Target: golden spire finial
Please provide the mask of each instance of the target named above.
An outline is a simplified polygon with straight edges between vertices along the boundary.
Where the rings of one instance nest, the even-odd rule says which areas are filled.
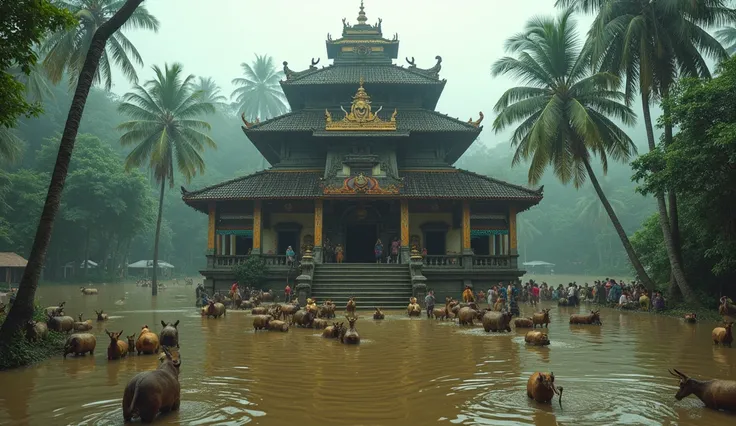
[[[359,23],[360,24],[364,24],[367,22],[367,18],[365,13],[364,10],[364,4],[363,0],[361,0],[360,10],[359,15],[357,19]]]

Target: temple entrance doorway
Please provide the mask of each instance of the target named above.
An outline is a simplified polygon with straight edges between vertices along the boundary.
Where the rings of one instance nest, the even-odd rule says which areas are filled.
[[[346,229],[345,263],[375,263],[374,247],[378,236],[377,224],[347,224]],[[384,243],[384,253],[386,253],[387,248]]]
[[[446,239],[445,232],[437,231],[431,231],[425,233],[425,246],[427,250],[427,255],[446,255]]]
[[[291,246],[295,253],[299,254],[298,233],[295,231],[278,231],[278,243],[277,245],[278,255],[285,255],[288,247]]]

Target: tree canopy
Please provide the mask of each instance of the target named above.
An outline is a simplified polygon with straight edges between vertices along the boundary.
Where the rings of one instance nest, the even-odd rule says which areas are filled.
[[[49,31],[55,31],[73,25],[74,19],[68,11],[58,8],[51,0],[14,0],[0,2],[0,127],[13,128],[18,117],[24,115],[28,116],[40,113],[40,106],[26,98],[25,93],[26,89],[24,84],[11,73],[11,69],[17,69],[21,74],[28,75],[38,60],[37,52],[34,48]],[[0,137],[0,145],[6,142]]]

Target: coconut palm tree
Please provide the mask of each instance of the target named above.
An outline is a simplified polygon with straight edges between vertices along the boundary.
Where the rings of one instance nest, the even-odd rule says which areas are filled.
[[[23,149],[23,141],[14,134],[12,129],[0,125],[0,165],[5,164],[11,164],[17,162],[21,157]]]
[[[123,0],[57,0],[58,5],[71,11],[79,21],[79,25],[50,35],[43,45],[43,52],[46,56],[43,63],[52,82],[57,83],[61,80],[65,72],[69,75],[70,86],[74,86],[82,68],[86,54],[95,31],[115,13],[126,2]],[[113,64],[120,68],[127,79],[132,82],[138,82],[137,74],[133,62],[142,67],[143,61],[138,51],[131,41],[123,34],[122,30],[139,29],[158,31],[159,21],[149,13],[145,6],[140,6],[125,25],[111,37],[102,56],[94,82],[96,84],[104,83],[105,89],[110,90],[112,86],[112,68]]]
[[[602,189],[591,164],[593,157],[598,156],[606,174],[609,157],[617,161],[626,161],[637,152],[634,143],[610,118],[615,118],[628,125],[635,123],[635,115],[629,107],[623,104],[624,94],[617,90],[620,79],[612,74],[603,72],[591,73],[587,53],[581,48],[572,17],[573,9],[567,9],[557,18],[536,17],[530,20],[523,32],[512,37],[506,43],[506,49],[516,57],[503,57],[492,65],[492,75],[513,75],[525,85],[508,89],[494,106],[498,115],[493,124],[494,130],[498,132],[515,123],[519,123],[512,136],[511,143],[516,148],[511,165],[529,160],[528,182],[534,186],[540,181],[547,167],[551,165],[555,176],[564,184],[571,182],[578,189],[589,178],[635,269],[648,288],[653,289],[653,284],[638,258],[616,214]]]
[[[517,216],[518,236],[520,241],[523,241],[524,253],[524,262],[528,261],[527,250],[528,246],[536,239],[534,238],[543,234],[534,224],[532,220],[525,216]]]
[[[256,59],[250,64],[243,62],[241,66],[243,70],[243,77],[232,79],[232,84],[238,86],[232,93],[231,98],[234,98],[238,114],[244,113],[247,119],[251,121],[258,119],[265,120],[282,114],[288,111],[285,97],[280,87],[279,82],[284,76],[283,72],[276,69],[273,58],[267,55],[256,55]]]
[[[582,195],[576,200],[575,210],[579,212],[577,220],[602,228],[605,226],[605,222],[608,221],[608,215],[594,191],[592,194]],[[621,199],[624,195],[621,189],[610,191],[606,188],[605,181],[601,188],[607,189],[604,192],[608,194],[609,203],[619,214],[625,211],[627,207],[625,202]]]
[[[217,84],[212,77],[198,77],[197,82],[193,83],[193,88],[194,92],[200,92],[200,98],[202,102],[211,104],[217,108],[220,109],[227,107],[227,98],[221,94],[221,88]]]
[[[0,357],[5,356],[4,349],[10,347],[8,343],[27,322],[32,319],[34,312],[34,298],[50,241],[55,217],[58,212],[76,138],[88,95],[94,80],[100,60],[105,50],[107,41],[125,24],[143,0],[126,0],[111,18],[94,31],[84,62],[61,139],[57,159],[52,173],[48,191],[26,267],[22,276],[15,302],[0,329]]]
[[[177,170],[188,183],[198,173],[204,173],[205,163],[201,155],[207,147],[216,148],[215,142],[202,130],[210,130],[210,124],[198,118],[215,111],[215,107],[210,103],[203,101],[201,92],[195,92],[193,85],[194,75],[184,76],[181,64],[175,63],[170,66],[166,64],[163,70],[157,66],[153,67],[155,78],[147,82],[142,86],[136,85],[132,91],[124,95],[119,111],[129,116],[132,120],[120,124],[117,128],[125,132],[119,140],[123,146],[135,146],[128,155],[125,164],[127,169],[148,166],[160,188],[159,207],[154,244],[152,282],[152,295],[157,295],[157,273],[159,242],[163,209],[163,201],[167,180],[170,187],[174,186],[174,174]]]
[[[623,77],[627,104],[632,102],[636,94],[640,94],[649,150],[654,150],[656,145],[650,109],[650,103],[658,98],[668,99],[671,87],[679,76],[710,78],[711,74],[705,61],[706,55],[720,61],[729,56],[719,41],[707,32],[707,28],[732,22],[736,19],[736,11],[728,7],[730,0],[666,0],[652,1],[630,0],[558,0],[556,5],[573,6],[584,12],[597,13],[588,35],[588,41],[594,65]],[[670,210],[668,214],[664,193],[656,194],[660,222],[674,280],[685,298],[692,303],[697,303],[684,273],[679,240],[679,230],[676,193],[669,192]],[[664,143],[666,148],[672,143],[673,131],[669,117],[668,103],[664,101]]]
[[[726,47],[727,52],[731,55],[736,54],[736,27],[731,26],[717,31],[715,34],[716,38],[724,45],[728,47]]]

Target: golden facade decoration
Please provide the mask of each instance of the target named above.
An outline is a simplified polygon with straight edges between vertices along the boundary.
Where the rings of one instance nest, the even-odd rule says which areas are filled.
[[[323,205],[323,200],[315,200],[314,226],[315,230],[314,235],[313,246],[322,246],[323,242]]]
[[[377,179],[371,177],[367,177],[362,173],[357,176],[349,177],[344,180],[342,186],[327,186],[323,188],[323,193],[326,195],[340,195],[357,194],[380,195],[395,195],[399,194],[400,190],[399,186],[392,184],[385,187],[381,187]]]
[[[261,200],[256,200],[254,205],[253,222],[253,238],[252,249],[256,250],[261,248],[261,237],[262,215]]]
[[[398,128],[396,118],[398,114],[397,110],[394,111],[389,121],[382,121],[378,115],[383,107],[381,107],[374,113],[372,109],[370,97],[363,87],[365,80],[361,76],[358,90],[353,98],[350,111],[348,112],[341,106],[342,111],[346,114],[342,120],[337,121],[333,121],[332,114],[327,110],[325,110],[325,117],[326,121],[325,130],[344,131],[394,131]]]
[[[472,118],[472,117],[468,120],[468,124],[470,124],[474,126],[475,127],[479,127],[484,118],[484,115],[482,111],[480,112],[479,113],[479,119],[474,121]]]
[[[467,200],[463,201],[462,222],[462,249],[471,249],[471,236],[470,213],[470,205]]]
[[[408,247],[410,242],[409,214],[408,200],[401,200],[400,208],[401,222],[401,247]]]

